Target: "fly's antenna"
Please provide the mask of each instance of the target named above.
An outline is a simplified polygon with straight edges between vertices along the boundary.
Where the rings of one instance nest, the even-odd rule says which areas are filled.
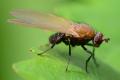
[[[103,42],[104,40],[107,44],[110,39],[111,38],[103,38]]]

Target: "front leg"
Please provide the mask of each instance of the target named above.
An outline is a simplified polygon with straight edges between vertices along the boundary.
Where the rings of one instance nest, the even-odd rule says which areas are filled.
[[[95,64],[97,65],[94,53],[95,49],[93,47],[93,52],[89,51],[84,45],[80,46],[88,53],[90,54],[90,55],[86,61],[86,67],[85,65],[86,71],[87,73],[88,71],[88,64],[91,58],[92,58]]]
[[[95,55],[95,49],[94,44],[90,43],[87,43],[86,45],[94,47],[93,48],[92,52],[93,54],[92,58],[94,62],[97,67],[99,66],[96,60]]]

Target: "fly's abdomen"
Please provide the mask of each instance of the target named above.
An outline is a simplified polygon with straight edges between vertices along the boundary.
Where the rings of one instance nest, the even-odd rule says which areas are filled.
[[[60,32],[56,33],[50,36],[49,38],[49,42],[52,44],[56,44],[60,43],[65,35],[64,33],[58,33]]]

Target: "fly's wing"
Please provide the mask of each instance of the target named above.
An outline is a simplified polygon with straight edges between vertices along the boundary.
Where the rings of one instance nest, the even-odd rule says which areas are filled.
[[[19,24],[24,25],[30,27],[35,27],[47,30],[53,31],[66,33],[74,35],[69,31],[66,30],[70,30],[68,29],[72,28],[72,22],[71,22],[60,17],[55,16],[50,14],[45,14],[31,11],[21,10],[17,10],[12,12],[11,11],[12,16],[16,17],[16,19],[9,19],[8,22],[16,24]]]

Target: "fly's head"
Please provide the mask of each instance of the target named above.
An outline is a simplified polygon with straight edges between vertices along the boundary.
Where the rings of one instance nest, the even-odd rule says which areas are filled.
[[[93,42],[95,47],[99,47],[102,43],[104,40],[106,43],[111,39],[107,38],[104,38],[104,36],[101,32],[97,32],[93,40]]]

